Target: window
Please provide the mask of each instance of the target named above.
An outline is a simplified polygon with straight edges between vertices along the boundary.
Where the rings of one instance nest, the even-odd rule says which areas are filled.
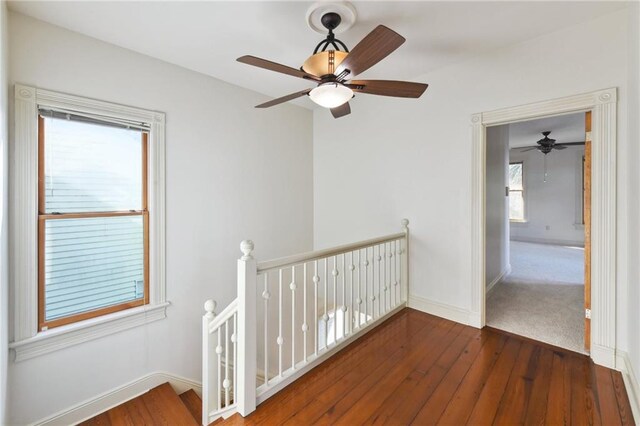
[[[15,84],[14,140],[11,160],[12,190],[9,204],[12,224],[10,230],[14,339],[10,344],[17,362],[165,318],[169,303],[166,298],[165,243],[165,117],[163,113]]]
[[[51,110],[40,110],[38,119],[39,209],[39,266],[38,271],[39,329],[42,330],[148,303],[148,271],[149,259],[148,246],[147,175],[147,131]]]
[[[509,219],[512,221],[525,221],[524,189],[523,168],[523,162],[509,163]]]

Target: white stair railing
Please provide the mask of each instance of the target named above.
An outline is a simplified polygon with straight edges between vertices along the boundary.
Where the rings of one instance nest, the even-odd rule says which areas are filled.
[[[406,306],[409,291],[408,248],[409,237],[408,220],[402,219],[402,232],[355,243],[258,263],[252,257],[253,243],[248,240],[241,243],[242,256],[238,261],[238,298],[217,317],[213,312],[215,305],[211,300],[205,305],[206,313],[203,319],[203,425],[236,412],[244,416],[254,411],[256,406],[347,345],[351,342]],[[233,330],[228,341],[226,337],[229,330]]]

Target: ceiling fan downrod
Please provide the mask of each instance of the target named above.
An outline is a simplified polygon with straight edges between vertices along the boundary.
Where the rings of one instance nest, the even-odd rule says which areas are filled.
[[[333,46],[336,51],[341,51],[348,53],[349,51],[345,44],[340,40],[335,37],[333,30],[339,26],[342,20],[339,14],[332,12],[328,12],[322,16],[321,21],[324,27],[328,29],[328,34],[326,38],[319,43],[314,49],[313,54],[315,54],[319,51],[324,52],[329,46]],[[319,49],[322,47],[322,50]]]

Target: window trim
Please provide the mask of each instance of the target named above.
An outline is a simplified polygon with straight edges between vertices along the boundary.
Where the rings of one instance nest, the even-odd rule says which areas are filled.
[[[526,223],[527,221],[526,195],[525,186],[525,179],[524,160],[520,160],[522,161],[517,161],[509,162],[509,166],[517,164],[521,164],[522,176],[522,190],[512,190],[509,185],[509,197],[512,192],[521,192],[523,201],[523,219],[513,219],[509,216],[509,223]]]
[[[166,308],[169,304],[166,299],[165,238],[165,113],[132,107],[16,84],[14,94],[15,103],[11,171],[11,215],[10,240],[12,248],[10,281],[14,295],[13,318],[14,337],[10,347],[16,352],[16,361],[39,355],[166,317]],[[149,124],[147,158],[149,229],[149,304],[62,326],[38,333],[38,120],[38,107],[55,108]]]

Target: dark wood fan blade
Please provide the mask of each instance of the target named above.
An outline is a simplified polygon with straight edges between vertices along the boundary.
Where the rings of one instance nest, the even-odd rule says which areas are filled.
[[[557,144],[553,146],[553,149],[559,150],[563,150],[567,148],[566,146],[562,146],[562,145]]]
[[[321,81],[318,77],[300,70],[280,64],[270,61],[252,56],[246,55],[237,59],[237,61],[243,63],[254,66],[273,71],[305,79],[316,81]]]
[[[525,152],[533,150],[539,148],[535,146],[533,147],[529,147],[521,150],[520,152]]]
[[[383,80],[352,80],[346,85],[355,92],[376,95],[410,98],[418,98],[424,93],[428,86],[428,84],[401,81]]]
[[[280,104],[297,98],[308,94],[311,89],[306,89],[306,90],[290,94],[270,101],[256,106],[255,108],[266,108]]]
[[[331,112],[334,118],[339,118],[347,115],[351,113],[350,104],[347,102],[339,107],[331,108]]]
[[[405,42],[405,38],[383,25],[379,25],[355,46],[341,63],[336,70],[335,75],[339,75],[344,71],[348,70],[350,76],[354,76],[363,72],[377,63],[394,51]]]
[[[570,146],[581,145],[585,145],[585,144],[584,140],[583,142],[577,142],[563,143],[555,144],[555,146]]]

